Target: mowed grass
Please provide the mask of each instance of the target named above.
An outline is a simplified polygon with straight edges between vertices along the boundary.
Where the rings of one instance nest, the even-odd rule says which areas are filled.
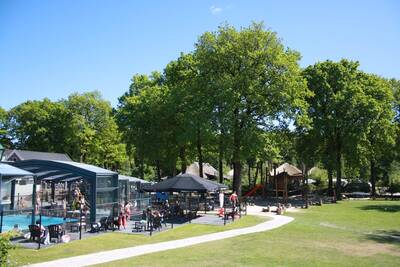
[[[108,263],[100,266],[240,266],[377,266],[400,266],[400,202],[384,201],[343,201],[337,204],[324,205],[320,207],[315,207],[295,213],[287,213],[287,215],[295,217],[294,221],[280,228],[270,231],[256,234],[252,234],[175,250],[166,251]]]
[[[72,242],[38,250],[27,249],[18,247],[10,252],[11,256],[12,262],[19,266],[22,265],[47,261],[62,258],[80,255],[102,251],[127,247],[160,242],[173,240],[205,234],[212,233],[251,226],[258,224],[266,219],[250,215],[243,218],[225,226],[206,225],[194,224],[187,224],[164,232],[156,233],[151,237],[146,235],[136,235],[111,232],[92,237],[82,240]]]

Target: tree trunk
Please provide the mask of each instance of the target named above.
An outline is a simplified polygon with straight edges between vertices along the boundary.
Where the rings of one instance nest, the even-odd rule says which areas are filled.
[[[327,171],[328,173],[328,195],[331,196],[333,195],[333,178],[332,169],[330,168],[329,167]]]
[[[218,162],[219,180],[220,183],[223,183],[224,179],[223,174],[223,141],[223,136],[222,131],[221,131],[219,143],[219,149]]]
[[[158,181],[161,181],[161,171],[160,164],[160,160],[156,160],[156,164],[157,178]]]
[[[249,190],[251,185],[252,185],[251,172],[252,165],[251,164],[249,160],[248,163],[248,180]]]
[[[240,158],[240,151],[241,141],[239,125],[239,110],[236,108],[234,112],[235,117],[234,121],[233,146],[233,165],[234,169],[233,184],[233,190],[236,191],[237,195],[241,197],[241,174],[242,166]]]
[[[253,187],[255,187],[257,183],[259,171],[260,163],[259,161],[256,166],[256,172],[254,176],[253,183]]]
[[[237,195],[240,196],[241,196],[241,175],[242,166],[240,161],[236,161],[232,164],[234,165],[234,169],[233,186],[233,190],[236,191]]]
[[[336,195],[338,200],[341,200],[342,198],[341,191],[341,186],[342,168],[342,162],[341,145],[340,140],[338,140],[339,138],[337,139],[336,150],[336,171],[337,175],[336,188]]]
[[[219,182],[222,183],[223,183],[224,179],[223,172],[223,159],[221,155],[221,154],[220,152],[218,165],[219,177]]]
[[[186,171],[187,165],[186,159],[186,155],[185,146],[181,146],[180,149],[181,166],[181,172],[183,175]]]
[[[140,177],[142,179],[144,179],[144,160],[142,156],[140,156],[140,163],[139,167]]]
[[[370,173],[371,191],[371,195],[374,200],[376,196],[376,164],[374,160],[371,160],[370,163]]]
[[[203,157],[202,152],[201,135],[200,128],[198,128],[197,133],[197,150],[198,154],[199,172],[199,176],[202,177],[203,177]]]

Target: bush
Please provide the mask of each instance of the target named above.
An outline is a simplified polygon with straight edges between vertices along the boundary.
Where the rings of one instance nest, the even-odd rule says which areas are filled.
[[[11,265],[9,259],[9,250],[16,248],[11,244],[10,239],[10,235],[9,233],[5,233],[0,235],[0,266],[9,266]]]

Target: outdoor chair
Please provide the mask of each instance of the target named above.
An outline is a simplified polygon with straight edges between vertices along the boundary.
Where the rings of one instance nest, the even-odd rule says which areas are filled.
[[[101,223],[96,222],[94,223],[89,224],[91,225],[91,228],[89,232],[92,233],[96,233],[100,232],[101,227]]]
[[[57,239],[57,242],[59,242],[62,236],[63,234],[64,236],[64,232],[61,226],[62,225],[50,225],[48,226],[49,234],[50,243],[52,239],[55,238]]]
[[[197,217],[197,215],[198,209],[197,208],[195,209],[190,210],[188,215],[189,219],[193,219]]]
[[[39,226],[37,225],[29,225],[28,228],[29,226],[30,236],[30,240],[31,240],[35,241],[37,238],[39,242],[40,240],[42,231],[41,231]]]
[[[97,222],[91,223],[91,227],[90,232],[93,233],[99,232],[102,231],[106,231],[107,229],[107,217],[102,217],[99,222]]]

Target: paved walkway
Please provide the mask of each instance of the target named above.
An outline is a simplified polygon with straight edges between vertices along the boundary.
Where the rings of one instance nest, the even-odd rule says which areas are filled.
[[[147,254],[162,251],[180,248],[199,244],[207,242],[215,241],[247,234],[256,233],[274,229],[293,221],[292,217],[274,215],[269,213],[266,215],[273,218],[272,219],[254,226],[226,231],[188,238],[170,241],[125,248],[106,251],[79,256],[67,258],[41,263],[30,265],[32,267],[49,267],[72,266],[76,267],[85,266],[109,262]],[[249,213],[256,215],[264,215],[266,214],[259,211],[258,207],[253,207]]]

